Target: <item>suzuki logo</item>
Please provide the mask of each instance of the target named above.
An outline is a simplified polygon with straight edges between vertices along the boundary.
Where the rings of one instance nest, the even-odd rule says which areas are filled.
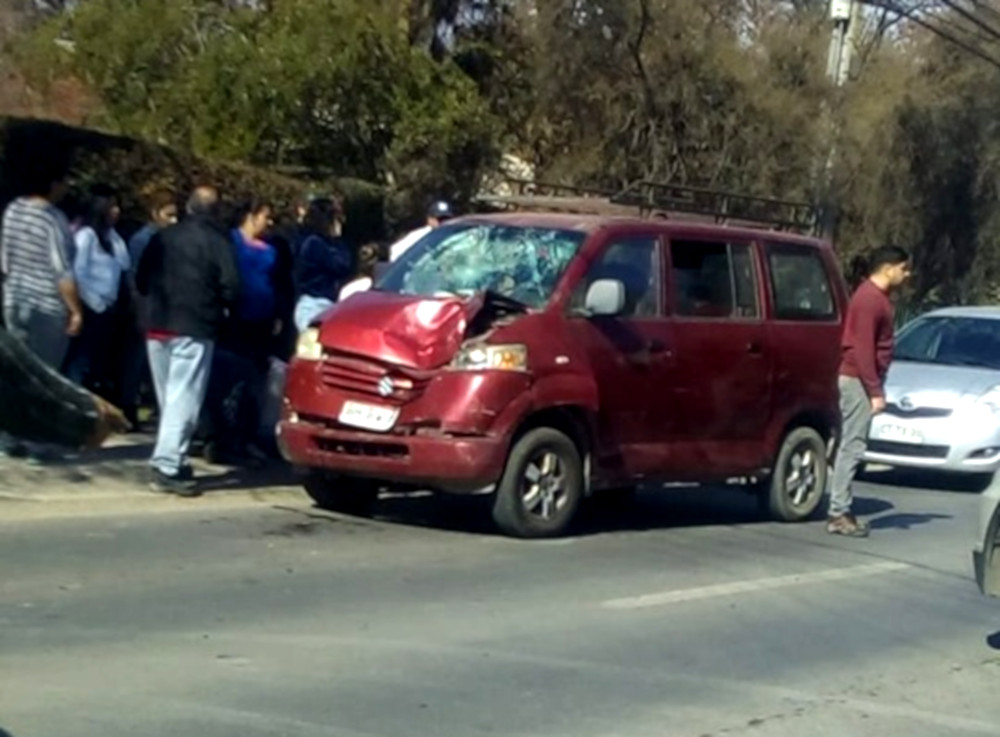
[[[901,410],[908,411],[912,411],[915,409],[915,405],[913,401],[910,397],[906,396],[901,398],[898,405]]]
[[[395,387],[392,379],[388,376],[383,376],[378,383],[377,388],[379,394],[384,397],[390,396],[393,392]]]

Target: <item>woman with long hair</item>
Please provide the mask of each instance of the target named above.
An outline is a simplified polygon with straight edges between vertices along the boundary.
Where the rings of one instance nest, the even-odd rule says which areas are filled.
[[[83,308],[83,325],[80,334],[72,341],[64,366],[64,373],[72,382],[95,390],[107,399],[112,399],[107,382],[110,381],[108,357],[115,343],[119,314],[127,290],[123,289],[127,272],[131,269],[131,261],[126,244],[115,228],[121,213],[116,192],[106,185],[98,185],[91,188],[80,225],[74,236],[76,248],[73,271]]]

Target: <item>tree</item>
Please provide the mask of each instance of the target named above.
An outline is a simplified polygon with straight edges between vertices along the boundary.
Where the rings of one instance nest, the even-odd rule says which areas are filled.
[[[265,10],[204,0],[91,0],[39,29],[19,51],[23,68],[34,70],[36,80],[47,81],[78,74],[104,103],[103,125],[117,131],[177,146],[204,155],[267,165],[294,165],[377,181],[393,181],[429,196],[447,185],[448,195],[469,197],[480,170],[496,157],[500,127],[474,84],[451,60],[438,61],[411,43],[408,26],[399,22],[400,1],[384,0],[331,3],[324,0],[273,0]]]

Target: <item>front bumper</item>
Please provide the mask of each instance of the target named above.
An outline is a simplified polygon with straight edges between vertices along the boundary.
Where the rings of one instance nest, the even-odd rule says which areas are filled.
[[[286,419],[278,424],[277,438],[283,457],[294,465],[378,479],[391,482],[457,493],[472,493],[491,486],[499,479],[504,467],[507,446],[503,439],[487,437],[457,437],[441,434],[422,436],[398,436],[333,429],[305,421]]]
[[[959,473],[993,473],[1000,470],[1000,426],[992,415],[972,412],[957,412],[949,417],[937,418],[913,418],[887,413],[877,415],[872,421],[864,460],[869,463],[877,463],[896,467],[919,468]]]
[[[383,480],[390,483],[456,492],[475,492],[496,483],[502,473],[511,435],[531,404],[530,376],[518,372],[461,372],[441,371],[415,376],[412,389],[385,397],[373,394],[372,388],[385,368],[358,359],[332,372],[319,362],[293,361],[289,368],[282,419],[277,428],[278,445],[285,458],[294,465]],[[357,427],[340,421],[347,403],[372,405],[397,411],[397,417],[387,429]]]
[[[981,495],[979,527],[973,551],[973,565],[977,584],[983,594],[1000,598],[1000,474],[996,474],[993,482]]]

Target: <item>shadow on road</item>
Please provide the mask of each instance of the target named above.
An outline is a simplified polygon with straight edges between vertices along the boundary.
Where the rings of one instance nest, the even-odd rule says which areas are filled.
[[[876,471],[867,470],[861,474],[860,480],[877,485],[902,487],[933,491],[952,491],[962,493],[981,493],[992,480],[992,475],[970,474],[951,474],[929,470],[893,469],[892,470]]]
[[[634,498],[590,500],[581,508],[580,515],[570,535],[579,537],[618,532],[640,532],[653,530],[757,524],[771,521],[760,510],[755,497],[741,490],[698,488],[642,490]],[[379,520],[396,524],[478,535],[498,535],[490,515],[491,497],[464,497],[441,495],[395,495],[380,500],[374,516]],[[868,516],[893,510],[893,504],[880,499],[861,497],[854,499],[857,513]],[[823,519],[824,513],[822,506],[814,516],[814,520]]]
[[[990,634],[986,639],[986,644],[991,648],[995,650],[1000,650],[1000,631]]]
[[[904,530],[908,530],[916,526],[927,524],[936,520],[949,519],[953,519],[953,515],[941,514],[901,513],[896,514],[891,514],[871,520],[870,523],[872,529],[879,530],[891,529]]]

